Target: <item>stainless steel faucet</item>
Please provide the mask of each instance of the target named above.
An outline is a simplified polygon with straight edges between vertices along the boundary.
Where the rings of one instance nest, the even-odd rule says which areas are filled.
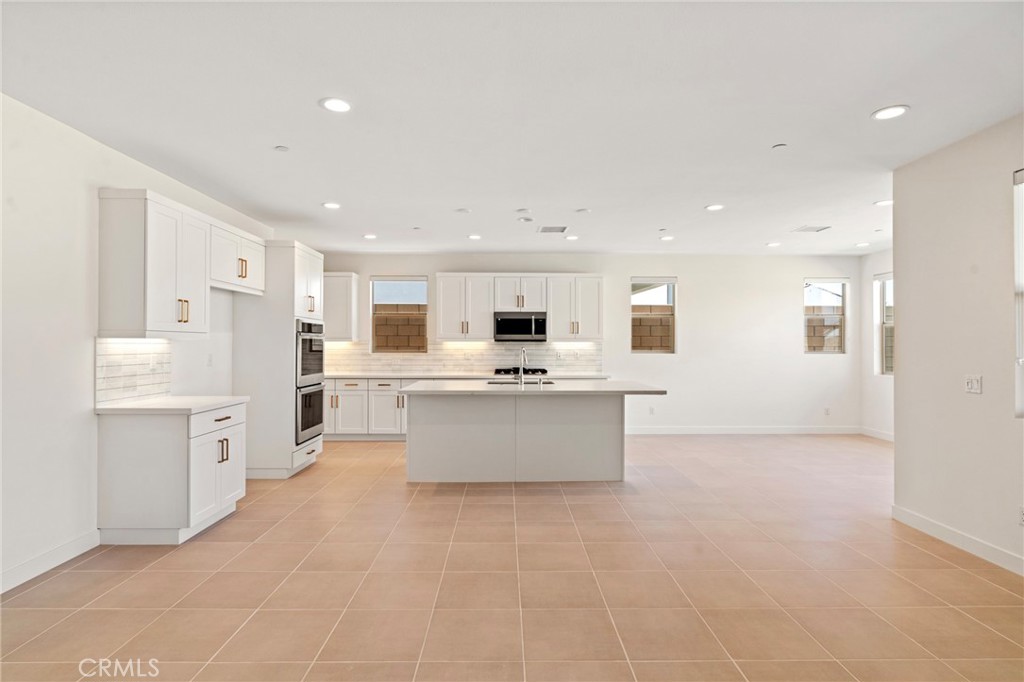
[[[522,347],[520,353],[519,383],[521,387],[524,385],[525,371],[525,367],[528,363],[527,351],[525,347]]]

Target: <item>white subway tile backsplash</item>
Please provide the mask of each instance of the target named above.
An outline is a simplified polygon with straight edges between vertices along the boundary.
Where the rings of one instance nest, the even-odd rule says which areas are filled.
[[[171,354],[170,341],[163,339],[96,339],[95,400],[97,404],[170,394]]]
[[[489,374],[496,368],[518,366],[521,345],[481,341],[477,342],[429,342],[427,353],[386,353],[372,354],[368,342],[327,342],[325,368],[328,374],[365,373],[377,371],[389,373],[402,372]],[[601,342],[549,342],[542,344],[526,344],[530,366],[547,368],[551,373],[591,375],[603,373],[603,351]]]

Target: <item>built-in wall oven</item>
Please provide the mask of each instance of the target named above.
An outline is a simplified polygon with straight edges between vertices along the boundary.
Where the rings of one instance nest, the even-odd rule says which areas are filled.
[[[313,438],[322,434],[324,429],[324,386],[322,383],[318,385],[296,388],[296,413],[295,417],[296,431],[296,445],[300,445]]]
[[[324,360],[325,356],[324,341],[324,325],[296,320],[296,387],[310,386],[323,383],[324,379]]]

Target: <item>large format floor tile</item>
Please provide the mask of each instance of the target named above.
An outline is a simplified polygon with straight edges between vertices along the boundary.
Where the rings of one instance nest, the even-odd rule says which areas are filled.
[[[893,453],[888,443],[848,436],[648,436],[628,438],[626,481],[578,483],[408,484],[402,443],[328,443],[317,465],[286,481],[252,480],[236,514],[181,547],[99,546],[2,595],[0,677],[5,680],[79,680],[79,658],[160,659],[160,681],[218,682],[907,682],[1020,681],[1024,676],[1024,579],[890,519]]]

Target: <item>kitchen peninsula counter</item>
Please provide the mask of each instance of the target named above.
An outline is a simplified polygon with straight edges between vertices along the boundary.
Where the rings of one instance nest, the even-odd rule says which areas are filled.
[[[535,377],[523,383],[488,383],[477,380],[438,380],[418,382],[399,391],[408,398],[407,451],[408,480],[424,482],[559,481],[620,481],[624,474],[625,427],[624,405],[626,395],[666,395],[666,390],[633,382],[595,380],[554,381],[539,384]]]

